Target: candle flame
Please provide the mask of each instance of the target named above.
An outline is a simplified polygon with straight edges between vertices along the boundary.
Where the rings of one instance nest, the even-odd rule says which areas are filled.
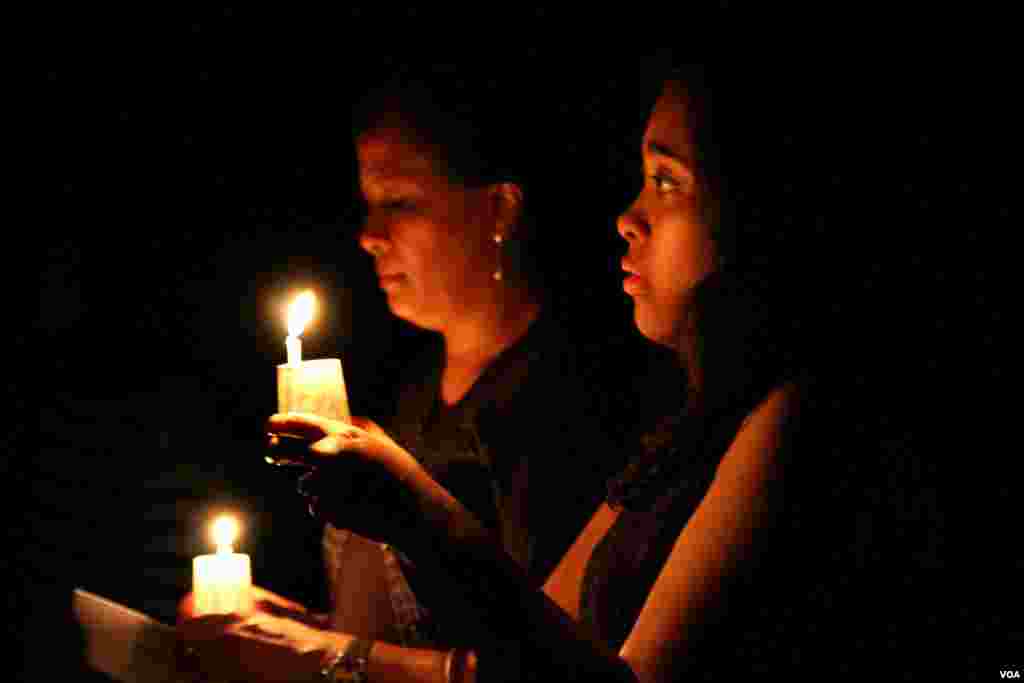
[[[222,515],[215,520],[211,527],[212,537],[219,553],[228,553],[232,552],[232,546],[239,533],[239,526],[237,521],[234,517],[227,515]]]
[[[296,299],[289,305],[287,318],[288,332],[289,336],[297,337],[302,334],[305,327],[312,319],[315,307],[316,301],[315,297],[312,291],[305,291],[296,297]]]

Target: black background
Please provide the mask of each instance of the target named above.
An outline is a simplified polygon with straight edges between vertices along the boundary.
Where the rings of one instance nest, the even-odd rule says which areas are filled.
[[[545,74],[529,96],[552,111],[560,146],[550,165],[566,186],[562,214],[554,217],[560,309],[595,336],[631,335],[616,263],[624,248],[613,222],[636,188],[638,137],[650,103],[641,71],[657,64],[652,51],[631,51],[615,40],[567,44],[544,48],[464,46],[461,39],[480,30],[455,26],[454,37],[409,44],[395,32],[397,19],[353,11],[342,16],[217,9],[195,12],[63,16],[47,25],[33,72],[38,90],[26,109],[32,174],[42,192],[31,228],[45,235],[38,312],[30,334],[14,333],[36,360],[31,392],[12,390],[28,425],[39,412],[38,448],[28,427],[13,432],[27,437],[34,460],[12,459],[7,478],[27,513],[10,525],[17,571],[24,580],[10,600],[11,613],[31,613],[42,630],[70,584],[83,586],[169,621],[191,578],[190,557],[208,550],[203,524],[216,509],[236,510],[245,522],[239,549],[253,556],[255,582],[322,608],[325,598],[319,563],[319,530],[292,493],[293,477],[262,464],[261,425],[275,407],[274,366],[284,360],[284,303],[293,292],[312,286],[320,296],[320,314],[304,340],[306,357],[341,356],[354,414],[384,414],[403,360],[422,338],[390,317],[354,236],[360,220],[346,107],[370,74],[411,59],[501,69],[518,62]],[[803,183],[819,217],[805,257],[827,279],[807,286],[836,328],[830,349],[847,382],[851,432],[868,435],[905,474],[888,491],[919,531],[918,569],[927,574],[944,569],[944,526],[934,482],[938,460],[922,445],[934,406],[958,392],[957,372],[947,369],[960,316],[982,311],[982,342],[991,343],[996,316],[986,296],[986,268],[948,257],[977,244],[985,219],[965,208],[983,204],[959,130],[977,142],[991,132],[959,116],[980,86],[931,50],[909,46],[874,61],[849,60],[849,54],[809,49],[800,69],[778,74],[805,95],[794,118],[816,165],[779,160],[779,169]],[[967,598],[951,601],[987,640],[1013,630]],[[423,15],[401,18],[403,29],[425,26]],[[718,50],[735,59],[744,49]]]

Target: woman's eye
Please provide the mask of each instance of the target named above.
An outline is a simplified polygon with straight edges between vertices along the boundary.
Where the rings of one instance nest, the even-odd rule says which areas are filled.
[[[652,182],[656,191],[660,194],[668,193],[676,190],[681,187],[681,183],[673,177],[663,174],[658,173],[650,176]]]
[[[412,208],[412,201],[405,199],[391,199],[389,200],[383,201],[378,204],[379,207],[386,210],[404,210]]]

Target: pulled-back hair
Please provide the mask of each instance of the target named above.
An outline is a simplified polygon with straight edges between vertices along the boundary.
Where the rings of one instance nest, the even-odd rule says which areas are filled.
[[[394,73],[371,86],[356,103],[353,114],[353,136],[357,137],[378,127],[399,124],[415,136],[417,141],[435,149],[446,173],[453,180],[469,186],[477,186],[500,182],[525,182],[527,178],[525,148],[512,124],[516,119],[513,109],[517,102],[496,82],[489,82],[473,74],[447,71],[438,67],[433,70],[421,69]]]

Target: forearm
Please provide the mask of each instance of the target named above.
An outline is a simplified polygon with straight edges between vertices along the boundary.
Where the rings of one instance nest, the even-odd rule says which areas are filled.
[[[347,527],[374,539],[394,543],[416,566],[406,574],[415,594],[427,604],[444,607],[434,611],[452,642],[474,650],[478,659],[477,676],[486,683],[504,680],[553,680],[636,681],[631,668],[604,644],[579,627],[567,614],[539,590],[485,527],[421,468],[408,466],[390,446],[374,443],[364,448],[377,458],[364,466],[353,460],[343,460],[336,471],[326,466],[306,491],[319,514],[336,525]],[[383,667],[388,664],[387,648],[383,648]],[[370,447],[385,449],[375,454]]]
[[[453,683],[474,683],[476,679],[476,658],[474,653],[463,651],[452,653],[442,651],[407,648],[383,642],[376,642],[371,650],[367,668],[368,678],[375,683],[447,683],[450,674]],[[459,657],[459,662],[451,661],[452,657]]]
[[[495,538],[439,485],[415,486],[423,510],[422,531],[408,550],[417,566],[410,578],[418,595],[433,594],[436,605],[457,596],[472,618],[474,629],[468,629],[473,640],[467,644],[475,649],[485,682],[506,679],[575,679],[621,681],[635,681],[632,669],[602,642],[590,635],[541,591],[535,588],[522,569],[503,550]]]

